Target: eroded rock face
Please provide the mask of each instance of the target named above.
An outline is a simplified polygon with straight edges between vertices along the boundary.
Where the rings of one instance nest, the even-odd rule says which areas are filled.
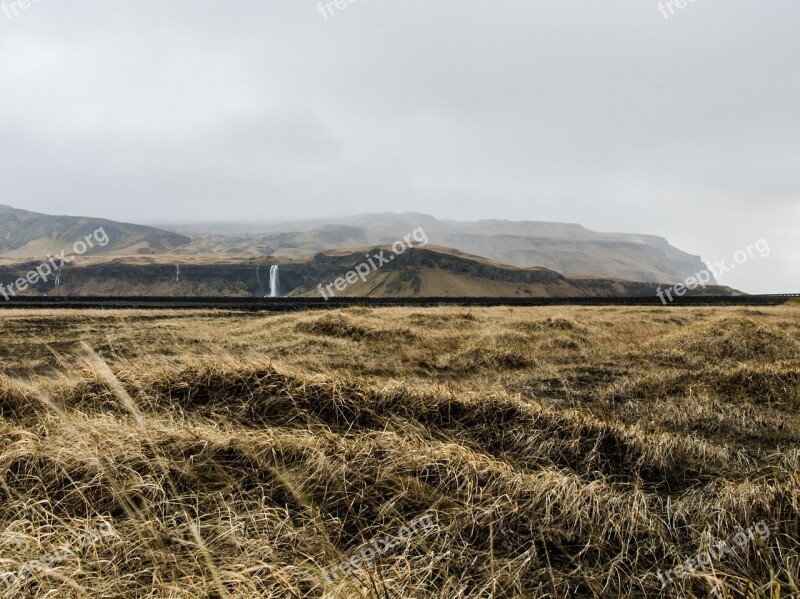
[[[276,261],[280,264],[281,296],[317,296],[319,285],[330,284],[383,250],[388,260],[370,273],[367,285],[349,290],[356,295],[407,297],[426,295],[425,282],[446,275],[455,285],[440,287],[437,295],[465,296],[496,295],[570,296],[574,297],[623,295],[636,296],[655,296],[657,284],[591,277],[573,278],[545,268],[526,269],[492,263],[477,257],[430,248],[412,248],[388,261],[391,252],[385,248],[374,248],[368,251],[319,253],[306,260]],[[266,293],[265,284],[273,258],[253,257],[238,262],[218,263],[189,262],[180,264],[180,279],[176,281],[176,264],[141,258],[102,260],[85,259],[64,267],[57,287],[54,280],[38,281],[19,295],[98,296],[186,296],[263,297]],[[0,267],[0,282],[11,283],[35,268],[37,264],[30,262]],[[704,293],[715,295],[732,295],[732,289],[710,286]]]

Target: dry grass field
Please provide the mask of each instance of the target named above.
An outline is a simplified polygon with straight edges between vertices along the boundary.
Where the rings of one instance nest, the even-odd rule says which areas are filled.
[[[9,311],[0,312],[0,597],[298,598],[635,597],[712,596],[774,599],[800,596],[800,305],[775,308],[622,308],[366,309],[269,315],[219,312]],[[702,564],[663,574],[698,555],[709,557]]]

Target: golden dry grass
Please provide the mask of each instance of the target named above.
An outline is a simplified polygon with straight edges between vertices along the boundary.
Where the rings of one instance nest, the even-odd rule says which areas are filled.
[[[0,596],[5,597],[602,597],[707,596],[715,584],[731,597],[800,597],[800,308],[631,308],[358,309],[273,315],[215,312],[3,311],[0,388]],[[664,589],[656,574],[763,520],[772,534],[765,543],[752,542]],[[323,575],[376,541],[386,548],[349,574]],[[429,514],[436,526],[403,537],[402,527]],[[108,521],[115,534],[80,544],[80,537]]]

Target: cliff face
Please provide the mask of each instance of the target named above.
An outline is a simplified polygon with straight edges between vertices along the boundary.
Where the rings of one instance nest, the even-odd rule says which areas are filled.
[[[654,296],[657,285],[651,283],[587,277],[569,277],[545,268],[527,269],[493,263],[484,259],[438,248],[412,248],[376,270],[370,269],[365,278],[333,292],[336,296],[401,297],[437,296],[507,296],[576,297],[621,295]],[[120,258],[102,261],[83,259],[64,267],[57,287],[53,278],[30,285],[21,295],[182,296],[263,297],[269,293],[269,268],[274,261],[262,258],[247,258],[220,263],[191,262],[178,265]],[[366,254],[373,255],[379,248],[368,250],[321,253],[303,261],[279,261],[280,294],[291,296],[318,296],[320,284],[323,289],[367,261]],[[37,267],[36,262],[0,267],[0,282],[10,283]],[[732,289],[710,286],[704,293],[719,295],[732,295]],[[387,258],[392,254],[384,248]]]
[[[571,238],[507,235],[460,234],[456,235],[445,233],[440,236],[430,235],[432,242],[507,264],[522,267],[538,266],[565,273],[582,274],[652,282],[673,283],[685,279],[706,268],[700,258],[686,253],[670,245],[665,240],[657,238],[660,243],[642,241],[638,239],[597,236]]]

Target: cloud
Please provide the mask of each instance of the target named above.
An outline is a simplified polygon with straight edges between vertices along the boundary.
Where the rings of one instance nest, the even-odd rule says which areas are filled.
[[[792,238],[800,189],[800,121],[796,117],[800,88],[796,73],[798,4],[787,0],[759,4],[738,0],[721,3],[700,0],[666,21],[653,1],[477,3],[372,0],[356,3],[325,21],[314,2],[271,3],[242,0],[235,5],[217,0],[179,2],[88,0],[78,5],[42,0],[11,21],[0,16],[0,109],[3,113],[0,152],[6,203],[43,212],[88,214],[130,221],[275,220],[375,211],[424,211],[445,218],[493,218],[577,221],[591,228],[659,234],[709,259],[720,258],[759,237]],[[796,257],[787,245],[754,273],[737,273],[730,285],[763,291],[786,283],[800,289],[800,276],[786,271]]]

